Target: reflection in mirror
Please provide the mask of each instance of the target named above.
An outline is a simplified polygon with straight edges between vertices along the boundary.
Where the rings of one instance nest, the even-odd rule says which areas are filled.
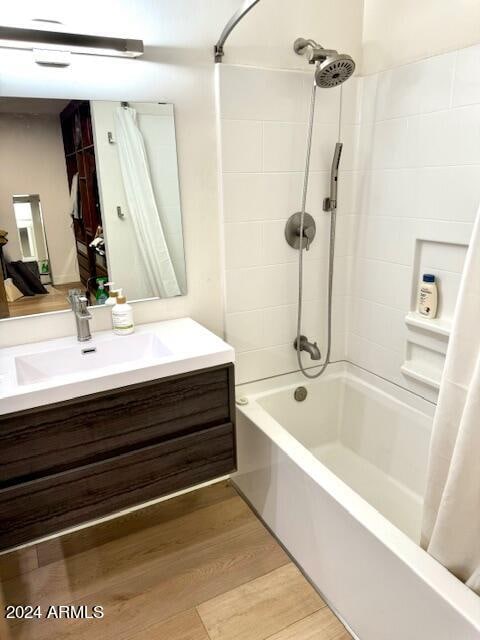
[[[0,317],[14,317],[70,308],[67,299],[68,289],[84,290],[92,306],[114,301],[115,293],[122,290],[130,300],[173,297],[186,293],[186,282],[173,105],[167,104],[3,98],[0,102],[0,261]]]

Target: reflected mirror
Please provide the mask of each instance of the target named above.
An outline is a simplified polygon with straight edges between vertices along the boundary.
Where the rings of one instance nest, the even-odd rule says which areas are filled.
[[[68,309],[68,289],[84,290],[92,306],[104,304],[120,290],[131,300],[171,297],[186,294],[186,281],[173,104],[12,98],[1,98],[0,104],[0,317],[15,317]]]

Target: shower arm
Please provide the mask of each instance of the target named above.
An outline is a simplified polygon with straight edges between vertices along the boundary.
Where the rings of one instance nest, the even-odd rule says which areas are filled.
[[[214,58],[215,62],[221,63],[224,55],[224,46],[226,41],[230,34],[236,26],[242,19],[260,0],[245,0],[242,5],[234,15],[233,15],[224,28],[220,37],[214,48]]]

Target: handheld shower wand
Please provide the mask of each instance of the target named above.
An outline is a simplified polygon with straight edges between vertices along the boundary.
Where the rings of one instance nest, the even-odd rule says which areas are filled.
[[[330,181],[330,193],[329,197],[324,198],[323,205],[323,210],[326,212],[331,212],[337,208],[338,179],[339,167],[344,143],[338,142],[336,144],[332,163]]]

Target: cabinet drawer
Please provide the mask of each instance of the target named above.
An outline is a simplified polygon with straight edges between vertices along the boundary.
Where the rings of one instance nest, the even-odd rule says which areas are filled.
[[[35,409],[0,416],[0,488],[27,481],[107,458],[193,431],[234,421],[233,394],[233,365],[229,365],[165,379],[125,387]]]
[[[0,490],[0,548],[4,549],[145,502],[231,472],[235,469],[234,429],[232,424],[225,424],[181,437],[69,471]]]

